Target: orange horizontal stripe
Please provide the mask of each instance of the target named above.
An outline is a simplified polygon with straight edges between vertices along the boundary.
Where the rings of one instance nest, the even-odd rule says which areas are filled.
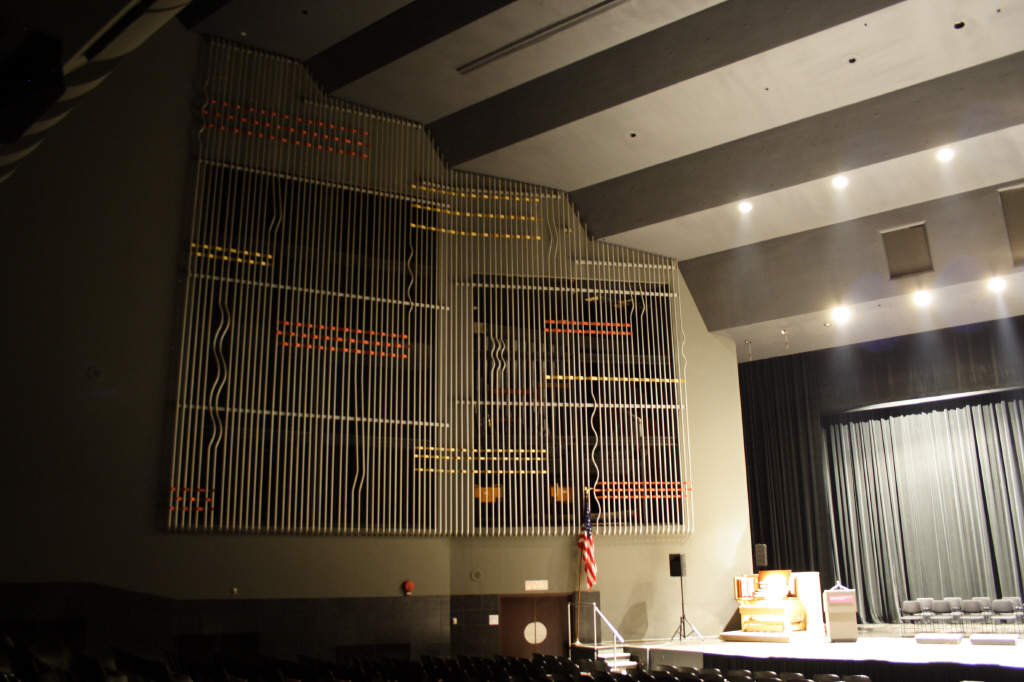
[[[246,106],[209,99],[210,103],[228,108],[233,107],[237,110],[246,110],[250,112],[277,117],[287,120],[293,120],[321,126],[325,126],[332,129],[337,129],[364,135],[369,135],[368,131],[363,131],[332,124],[295,117],[285,114],[281,114],[272,110],[258,109],[251,106]]]
[[[287,131],[311,135],[315,137],[327,139],[332,139],[337,142],[343,142],[349,144],[354,144],[360,146],[369,146],[369,144],[344,138],[340,138],[336,136],[322,135],[318,133],[313,133],[303,130],[297,130],[289,127]],[[278,130],[283,130],[282,126],[266,122],[247,119],[240,116],[237,120],[243,123],[250,123],[274,128]],[[208,111],[204,113],[212,113],[214,116],[226,118],[230,120],[236,120],[234,116]]]
[[[410,348],[413,346],[406,344],[395,344],[388,342],[372,341],[365,339],[348,339],[341,337],[320,336],[316,334],[309,335],[293,332],[289,332],[289,336],[293,337],[297,336],[304,339],[309,338],[316,340],[343,342],[358,344],[380,346],[400,348]],[[284,332],[278,330],[277,335],[284,335]]]
[[[683,484],[679,482],[669,481],[616,481],[604,482],[600,481],[595,484],[594,488],[607,487],[653,487],[660,486],[681,487]]]
[[[566,333],[586,335],[615,335],[632,336],[632,332],[609,331],[591,330],[556,329],[545,328],[545,333]]]
[[[310,148],[314,147],[313,143],[289,139],[272,135],[266,135],[258,132],[255,136],[285,143],[290,143]],[[367,154],[343,149],[336,149],[330,146],[316,145],[316,148],[320,150],[349,155],[362,158],[369,158]],[[251,136],[254,134],[250,131],[245,131],[238,128],[230,128],[226,126],[218,125],[211,123],[209,127],[239,134],[245,133]]]
[[[566,325],[602,326],[622,327],[631,328],[631,323],[610,322],[588,321],[564,320],[545,320],[545,324]]]

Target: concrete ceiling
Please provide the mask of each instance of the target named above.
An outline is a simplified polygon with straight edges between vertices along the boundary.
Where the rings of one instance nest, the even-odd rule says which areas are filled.
[[[313,75],[335,96],[425,123],[447,159],[455,168],[568,190],[587,227],[601,240],[676,258],[708,328],[736,340],[739,360],[755,359],[1024,314],[1024,274],[1015,270],[998,191],[1024,184],[1024,0],[724,0],[194,0],[180,18],[192,29],[306,61]],[[924,222],[934,270],[902,278],[890,278],[881,232]],[[833,305],[848,305],[852,319],[826,327]],[[932,306],[918,309],[910,296],[923,287],[933,291]],[[998,296],[984,286],[991,275],[1003,275],[1010,286]],[[458,69],[505,46],[512,48],[472,71]],[[956,154],[943,163],[935,156],[945,146]],[[850,182],[839,190],[831,182],[841,172]],[[749,214],[737,210],[741,200],[753,204]]]

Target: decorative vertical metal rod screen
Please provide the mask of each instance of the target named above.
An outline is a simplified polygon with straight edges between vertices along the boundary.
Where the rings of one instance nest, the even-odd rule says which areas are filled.
[[[573,535],[579,528],[585,491],[591,491],[596,533],[690,532],[691,525],[682,328],[678,311],[679,272],[671,260],[590,241],[563,192],[448,170],[422,126],[328,99],[298,63],[222,43],[211,44],[199,117],[197,179],[192,224],[186,247],[187,271],[168,520],[171,530],[248,532],[448,535]]]

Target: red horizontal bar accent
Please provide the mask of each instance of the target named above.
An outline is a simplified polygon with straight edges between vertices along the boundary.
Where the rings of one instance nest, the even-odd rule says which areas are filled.
[[[624,327],[631,328],[631,323],[610,322],[590,321],[562,320],[545,320],[545,324],[566,325],[601,326]]]
[[[324,135],[317,133],[313,133],[303,130],[299,130],[289,127],[285,129],[289,132],[297,132],[303,134],[307,134],[317,138],[332,139],[337,142],[342,142],[359,146],[370,146],[369,143],[365,143],[360,141],[355,141],[345,138],[340,138],[336,136]],[[270,127],[280,130],[285,130],[282,126],[262,121],[256,121],[241,117],[237,119],[243,123],[248,123]],[[218,112],[211,112],[204,110],[205,113],[212,113],[214,116],[226,118],[230,120],[236,120],[235,117],[228,114],[222,114]]]
[[[655,487],[660,486],[677,487],[681,487],[684,483],[673,481],[598,481],[594,486],[595,489],[602,487]]]
[[[304,142],[300,140],[293,140],[271,135],[265,135],[258,132],[255,136],[285,143],[292,143],[300,146],[305,145],[306,147],[313,148],[313,144],[309,142]],[[321,145],[316,145],[317,149],[364,158],[369,158],[367,154],[355,152],[350,150],[332,148]],[[209,127],[235,133],[245,133],[251,136],[254,134],[250,131],[244,131],[238,128],[231,128],[224,126],[211,123]]]
[[[609,331],[593,330],[552,329],[550,328],[545,328],[545,332],[550,333],[566,333],[586,335],[615,335],[632,336],[632,332]]]
[[[320,121],[315,121],[311,119],[304,119],[300,117],[292,117],[286,114],[280,114],[274,111],[268,111],[264,109],[257,109],[251,106],[246,106],[209,99],[210,103],[230,108],[233,107],[237,110],[244,110],[255,113],[277,117],[287,120],[292,120],[309,123],[334,129],[342,130],[364,135],[369,135],[369,131],[364,131],[338,126]]]

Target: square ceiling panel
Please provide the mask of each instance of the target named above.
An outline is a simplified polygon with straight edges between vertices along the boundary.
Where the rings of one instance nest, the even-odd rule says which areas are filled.
[[[1011,247],[1014,266],[1024,265],[1024,188],[1014,188],[1001,191],[1000,196],[1003,209],[1005,223]]]
[[[925,225],[921,224],[908,227],[891,230],[882,234],[891,279],[932,271],[933,268]]]

